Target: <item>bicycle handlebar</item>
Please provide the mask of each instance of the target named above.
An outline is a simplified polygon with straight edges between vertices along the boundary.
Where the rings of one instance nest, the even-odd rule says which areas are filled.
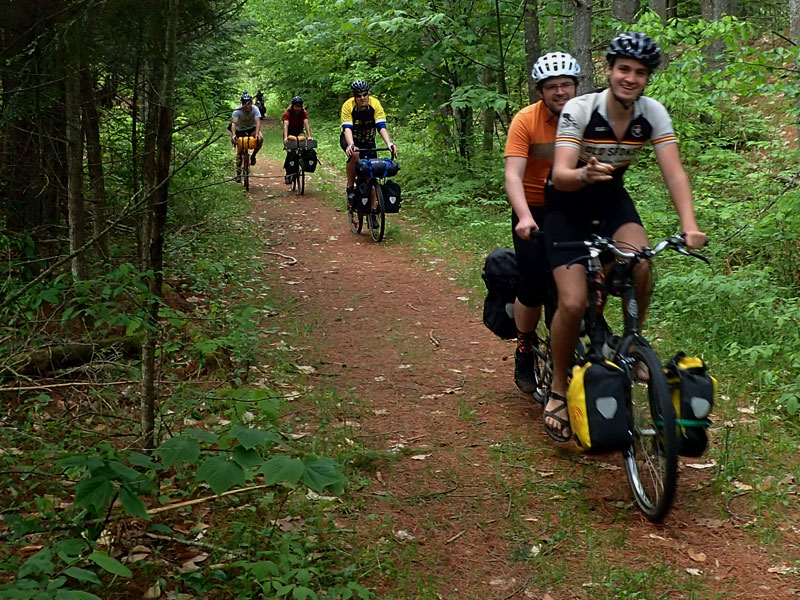
[[[553,244],[553,248],[569,249],[584,248],[589,250],[589,255],[571,262],[576,262],[582,258],[598,256],[601,252],[610,251],[617,257],[622,259],[651,258],[669,247],[679,253],[697,258],[709,264],[711,260],[699,253],[686,248],[685,233],[679,236],[671,236],[661,241],[653,248],[646,247],[640,249],[623,250],[616,245],[621,243],[615,240],[594,235],[588,240],[581,241],[557,242]]]
[[[373,148],[366,148],[362,149],[354,146],[354,152],[362,152],[376,151],[374,152],[383,151],[390,151],[393,157],[396,156],[396,152],[389,147]]]

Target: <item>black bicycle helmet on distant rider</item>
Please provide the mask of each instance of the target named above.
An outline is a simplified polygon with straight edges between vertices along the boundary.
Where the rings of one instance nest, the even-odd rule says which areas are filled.
[[[365,93],[370,91],[370,86],[368,82],[359,79],[352,82],[350,86],[353,93]]]
[[[291,99],[291,104],[294,105],[298,105],[302,107],[304,103],[303,98],[299,96],[296,96]]]
[[[242,105],[246,104],[248,102],[252,102],[252,98],[249,93],[245,90],[244,92],[243,90],[240,100]]]
[[[635,59],[643,63],[647,67],[650,72],[654,71],[659,65],[661,61],[660,49],[652,38],[645,34],[638,32],[626,32],[619,35],[612,40],[607,51],[606,56],[609,65],[613,65],[614,61],[618,58],[628,58]]]

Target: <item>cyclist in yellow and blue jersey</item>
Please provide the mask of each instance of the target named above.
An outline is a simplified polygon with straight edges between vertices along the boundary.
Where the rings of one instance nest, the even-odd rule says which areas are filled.
[[[344,103],[341,110],[342,133],[340,137],[340,144],[348,157],[346,170],[347,176],[347,195],[348,205],[351,205],[355,195],[354,187],[355,181],[355,166],[360,158],[374,158],[376,153],[372,152],[361,153],[357,150],[376,149],[375,138],[376,130],[387,146],[395,156],[397,152],[396,146],[391,142],[388,132],[386,118],[384,110],[378,99],[370,95],[370,86],[365,80],[356,80],[350,85],[353,96]]]

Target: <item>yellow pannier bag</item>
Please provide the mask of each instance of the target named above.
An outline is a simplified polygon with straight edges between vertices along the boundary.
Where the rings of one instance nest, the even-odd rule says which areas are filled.
[[[667,364],[664,369],[672,394],[672,402],[675,407],[680,456],[697,457],[704,452],[708,444],[707,429],[711,422],[709,418],[717,393],[718,381],[708,373],[706,364],[700,357],[686,356],[684,352],[679,352]]]
[[[253,136],[241,136],[237,138],[237,146],[240,151],[246,149],[254,149],[256,146],[256,138]]]
[[[600,363],[589,362],[573,367],[571,380],[567,392],[567,402],[571,429],[580,448],[588,452],[604,452],[620,450],[632,442],[632,418],[630,404],[630,378],[626,371],[608,360]]]

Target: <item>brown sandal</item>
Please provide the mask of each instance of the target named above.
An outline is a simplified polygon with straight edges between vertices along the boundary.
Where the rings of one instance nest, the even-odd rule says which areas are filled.
[[[543,413],[543,425],[546,432],[552,439],[558,442],[568,442],[571,438],[570,424],[568,414],[567,401],[565,397],[560,394],[551,391],[548,396],[548,402],[550,398],[559,401],[559,406],[554,410],[549,410],[545,409]],[[560,432],[557,432],[548,425],[546,421],[548,417],[556,421],[561,425]],[[567,418],[559,416],[562,412],[566,414]]]

